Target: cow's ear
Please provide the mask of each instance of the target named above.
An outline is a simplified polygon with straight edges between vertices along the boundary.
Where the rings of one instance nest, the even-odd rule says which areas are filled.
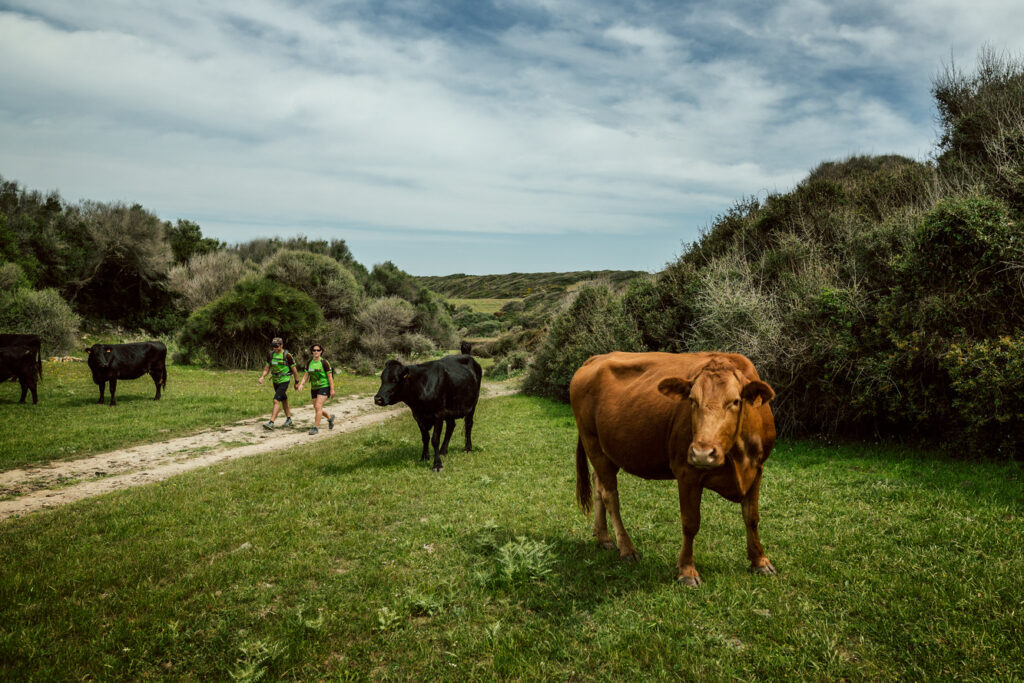
[[[92,348],[86,348],[85,351],[87,354],[91,354],[92,352]]]
[[[766,404],[774,398],[775,393],[771,387],[766,383],[759,380],[754,380],[747,384],[741,392],[741,397],[746,400],[751,402],[755,407],[759,406],[763,403]]]
[[[675,377],[671,378],[667,378],[661,381],[658,386],[658,391],[670,399],[680,401],[688,397],[692,386],[693,381]]]
[[[409,374],[409,373],[408,369],[404,369],[401,374],[401,379],[404,380],[408,378]]]

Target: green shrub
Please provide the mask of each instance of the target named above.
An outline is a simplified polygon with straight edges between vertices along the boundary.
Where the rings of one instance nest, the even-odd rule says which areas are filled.
[[[250,275],[237,283],[231,291],[189,316],[181,333],[180,341],[186,354],[203,349],[214,363],[226,367],[256,369],[264,364],[271,337],[282,336],[288,350],[297,351],[319,334],[324,319],[320,309],[308,295],[280,283]]]
[[[518,375],[526,369],[529,363],[530,356],[526,351],[518,350],[509,353],[496,359],[494,363],[485,371],[485,375],[493,379],[502,380]]]
[[[55,289],[35,290],[23,287],[17,289],[0,292],[0,330],[10,333],[35,334],[41,336],[44,352],[54,354],[66,354],[78,345],[78,334],[81,322],[80,318]]]
[[[361,303],[361,288],[353,275],[330,256],[303,251],[282,249],[264,263],[261,273],[265,278],[282,283],[306,293],[319,305],[325,317],[351,319],[356,313]]]
[[[589,356],[614,351],[636,351],[642,348],[640,335],[634,320],[624,312],[621,300],[612,293],[607,286],[590,284],[581,287],[563,313],[554,318],[526,376],[523,389],[529,393],[568,401],[569,384],[574,373]]]
[[[953,344],[942,359],[944,368],[949,372],[954,396],[952,404],[963,430],[956,441],[971,452],[1008,458],[1024,455],[1024,332],[1011,336]]]

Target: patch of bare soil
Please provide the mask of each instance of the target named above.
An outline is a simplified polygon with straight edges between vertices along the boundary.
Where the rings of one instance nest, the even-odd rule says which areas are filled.
[[[335,416],[335,429],[328,430],[327,419],[322,419],[319,434],[309,435],[307,430],[312,426],[314,414],[311,406],[293,409],[291,414],[297,427],[283,428],[283,415],[279,416],[276,429],[268,430],[263,427],[269,416],[250,419],[180,438],[123,449],[76,460],[56,462],[41,466],[0,472],[0,497],[14,496],[0,502],[0,521],[13,517],[130,487],[157,482],[186,471],[253,455],[280,450],[313,440],[325,439],[385,421],[408,410],[405,404],[385,409],[375,406],[371,396],[350,396],[330,401],[326,409]],[[482,399],[514,393],[515,389],[507,385],[484,385]]]

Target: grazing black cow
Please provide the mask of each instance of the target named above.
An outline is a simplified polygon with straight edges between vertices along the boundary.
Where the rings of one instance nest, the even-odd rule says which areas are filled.
[[[0,382],[13,378],[17,378],[21,386],[21,395],[19,403],[25,403],[27,391],[31,390],[34,405],[38,403],[37,388],[37,368],[36,353],[32,347],[26,346],[1,346],[0,351]]]
[[[41,339],[39,335],[31,334],[18,334],[4,333],[0,335],[0,347],[17,346],[23,346],[28,347],[34,350],[34,357],[39,380],[42,376],[41,353]]]
[[[115,394],[118,379],[136,379],[147,373],[152,377],[156,385],[155,401],[161,398],[161,387],[166,388],[166,346],[158,341],[121,344],[96,344],[85,350],[89,354],[88,361],[94,381],[99,387],[99,403],[104,403],[104,385],[109,380],[110,388],[110,406],[116,405]]]
[[[434,453],[433,470],[440,471],[443,467],[440,455],[446,455],[456,418],[464,418],[466,439],[465,452],[472,451],[471,435],[474,414],[480,391],[482,370],[478,362],[470,356],[461,353],[421,364],[405,365],[396,360],[388,360],[381,375],[382,384],[374,400],[379,407],[404,402],[409,406],[420,428],[423,446],[421,460],[428,459],[428,445],[431,441],[430,430],[434,429],[432,440]],[[444,439],[439,448],[442,421],[446,424]]]

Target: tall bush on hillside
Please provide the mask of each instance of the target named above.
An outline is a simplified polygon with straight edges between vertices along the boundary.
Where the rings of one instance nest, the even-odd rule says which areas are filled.
[[[961,184],[981,183],[987,191],[1007,201],[1016,215],[1024,211],[1024,60],[999,53],[991,48],[983,48],[978,54],[978,65],[975,73],[965,73],[952,64],[933,82],[933,92],[938,108],[941,135],[938,160],[940,167],[950,181]]]
[[[226,293],[244,276],[252,272],[252,265],[246,265],[235,252],[224,250],[195,254],[188,262],[174,267],[169,272],[168,276],[170,289],[178,295],[181,307],[188,313],[196,311]]]
[[[226,367],[255,369],[264,362],[270,339],[276,336],[284,337],[289,350],[302,348],[319,332],[324,319],[319,307],[309,296],[291,287],[256,276],[248,276],[236,284],[231,291],[191,315],[182,329],[180,341],[187,357],[201,357],[204,353],[216,364]]]
[[[178,219],[175,224],[165,223],[165,234],[173,255],[174,264],[186,264],[196,256],[213,253],[227,246],[215,238],[203,237],[201,229],[199,225],[191,221]]]
[[[529,393],[567,401],[570,382],[573,374],[589,356],[614,351],[642,351],[641,337],[634,321],[623,309],[622,302],[606,285],[589,284],[580,288],[564,311],[553,319],[545,337],[525,378],[524,389]]]
[[[82,270],[68,284],[71,300],[81,313],[132,327],[143,327],[157,333],[173,330],[180,321],[175,315],[174,299],[167,286],[167,274],[172,262],[172,252],[165,238],[163,222],[139,205],[109,204],[85,201],[79,210],[88,238],[88,248]]]
[[[307,293],[316,301],[327,318],[337,318],[350,319],[354,316],[361,302],[361,289],[353,275],[332,258],[325,255],[302,251],[285,249],[280,251],[266,261],[261,270],[263,277],[279,282]]]

